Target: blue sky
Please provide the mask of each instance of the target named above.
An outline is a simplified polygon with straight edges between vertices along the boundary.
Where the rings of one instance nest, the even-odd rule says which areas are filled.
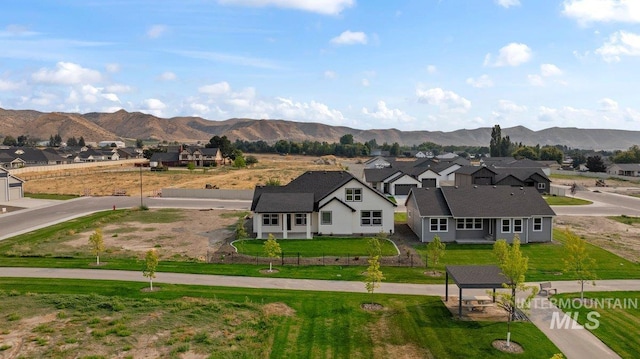
[[[63,0],[4,0],[0,20],[0,105],[4,109],[33,109],[41,111],[85,112],[139,111],[165,117],[197,115],[214,121],[237,117],[286,119],[362,128],[396,128],[404,130],[450,131],[465,128],[523,125],[535,130],[552,127],[605,128],[640,130],[640,0],[398,0],[394,1],[370,0]]]

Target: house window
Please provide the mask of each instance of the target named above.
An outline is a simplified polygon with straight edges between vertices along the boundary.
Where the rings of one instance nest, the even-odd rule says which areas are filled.
[[[447,218],[431,218],[430,221],[430,232],[447,232],[448,230],[448,222]]]
[[[460,230],[480,230],[483,228],[482,219],[478,218],[462,218],[456,220],[456,228]]]
[[[513,219],[513,232],[516,233],[522,233],[523,231],[523,219]]]
[[[542,190],[544,190],[546,187],[546,183],[538,183],[537,185],[537,189]]]
[[[346,193],[345,200],[348,202],[362,201],[362,189],[360,188],[347,188],[345,189]]]
[[[331,225],[332,223],[332,212],[330,211],[322,211],[321,213],[320,211],[321,219],[321,225]]]
[[[382,211],[361,211],[361,225],[366,226],[378,226],[382,225]]]
[[[511,220],[509,219],[502,219],[501,224],[502,222],[502,231],[503,233],[507,233],[511,231]]]
[[[542,228],[543,222],[541,217],[536,217],[534,218],[533,219],[533,231],[542,231]]]
[[[263,214],[263,225],[266,226],[277,226],[279,221],[279,215],[277,214]]]
[[[305,214],[295,214],[295,223],[298,227],[299,226],[307,225],[307,215]]]

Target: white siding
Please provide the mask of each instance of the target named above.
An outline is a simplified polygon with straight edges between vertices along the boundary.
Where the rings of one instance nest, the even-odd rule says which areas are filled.
[[[436,188],[440,188],[440,176],[436,173],[430,170],[427,170],[418,176],[418,180],[420,181],[420,187],[422,187],[422,180],[425,179],[436,179]]]
[[[349,235],[353,234],[352,219],[355,214],[351,209],[336,201],[332,201],[332,202],[320,209],[320,213],[318,213],[316,218],[318,223],[318,233],[325,235]],[[332,221],[330,225],[323,225],[321,221],[321,212],[331,212]]]
[[[393,182],[391,187],[390,189],[390,193],[391,195],[395,195],[395,187],[396,185],[409,184],[415,184],[420,187],[420,182],[414,178],[410,176],[405,174],[405,175],[398,179]]]

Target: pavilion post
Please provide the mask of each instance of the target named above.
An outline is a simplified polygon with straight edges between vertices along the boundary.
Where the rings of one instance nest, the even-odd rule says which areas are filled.
[[[445,301],[448,302],[448,281],[449,275],[447,271],[445,273]]]
[[[459,312],[459,319],[461,319],[462,315],[462,289],[463,288],[459,287]]]

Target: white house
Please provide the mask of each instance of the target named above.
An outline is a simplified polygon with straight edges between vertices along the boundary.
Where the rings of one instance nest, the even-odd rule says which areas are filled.
[[[312,238],[312,234],[329,235],[350,235],[375,234],[381,232],[394,233],[394,209],[396,205],[380,192],[368,186],[348,172],[342,171],[310,171],[303,174],[285,186],[259,186],[255,188],[251,209],[253,213],[253,230],[258,238],[266,238],[270,233],[283,238]]]
[[[0,168],[0,202],[10,202],[8,201],[19,199],[23,197],[23,186],[24,180],[21,179],[13,175],[7,170],[1,167]]]

